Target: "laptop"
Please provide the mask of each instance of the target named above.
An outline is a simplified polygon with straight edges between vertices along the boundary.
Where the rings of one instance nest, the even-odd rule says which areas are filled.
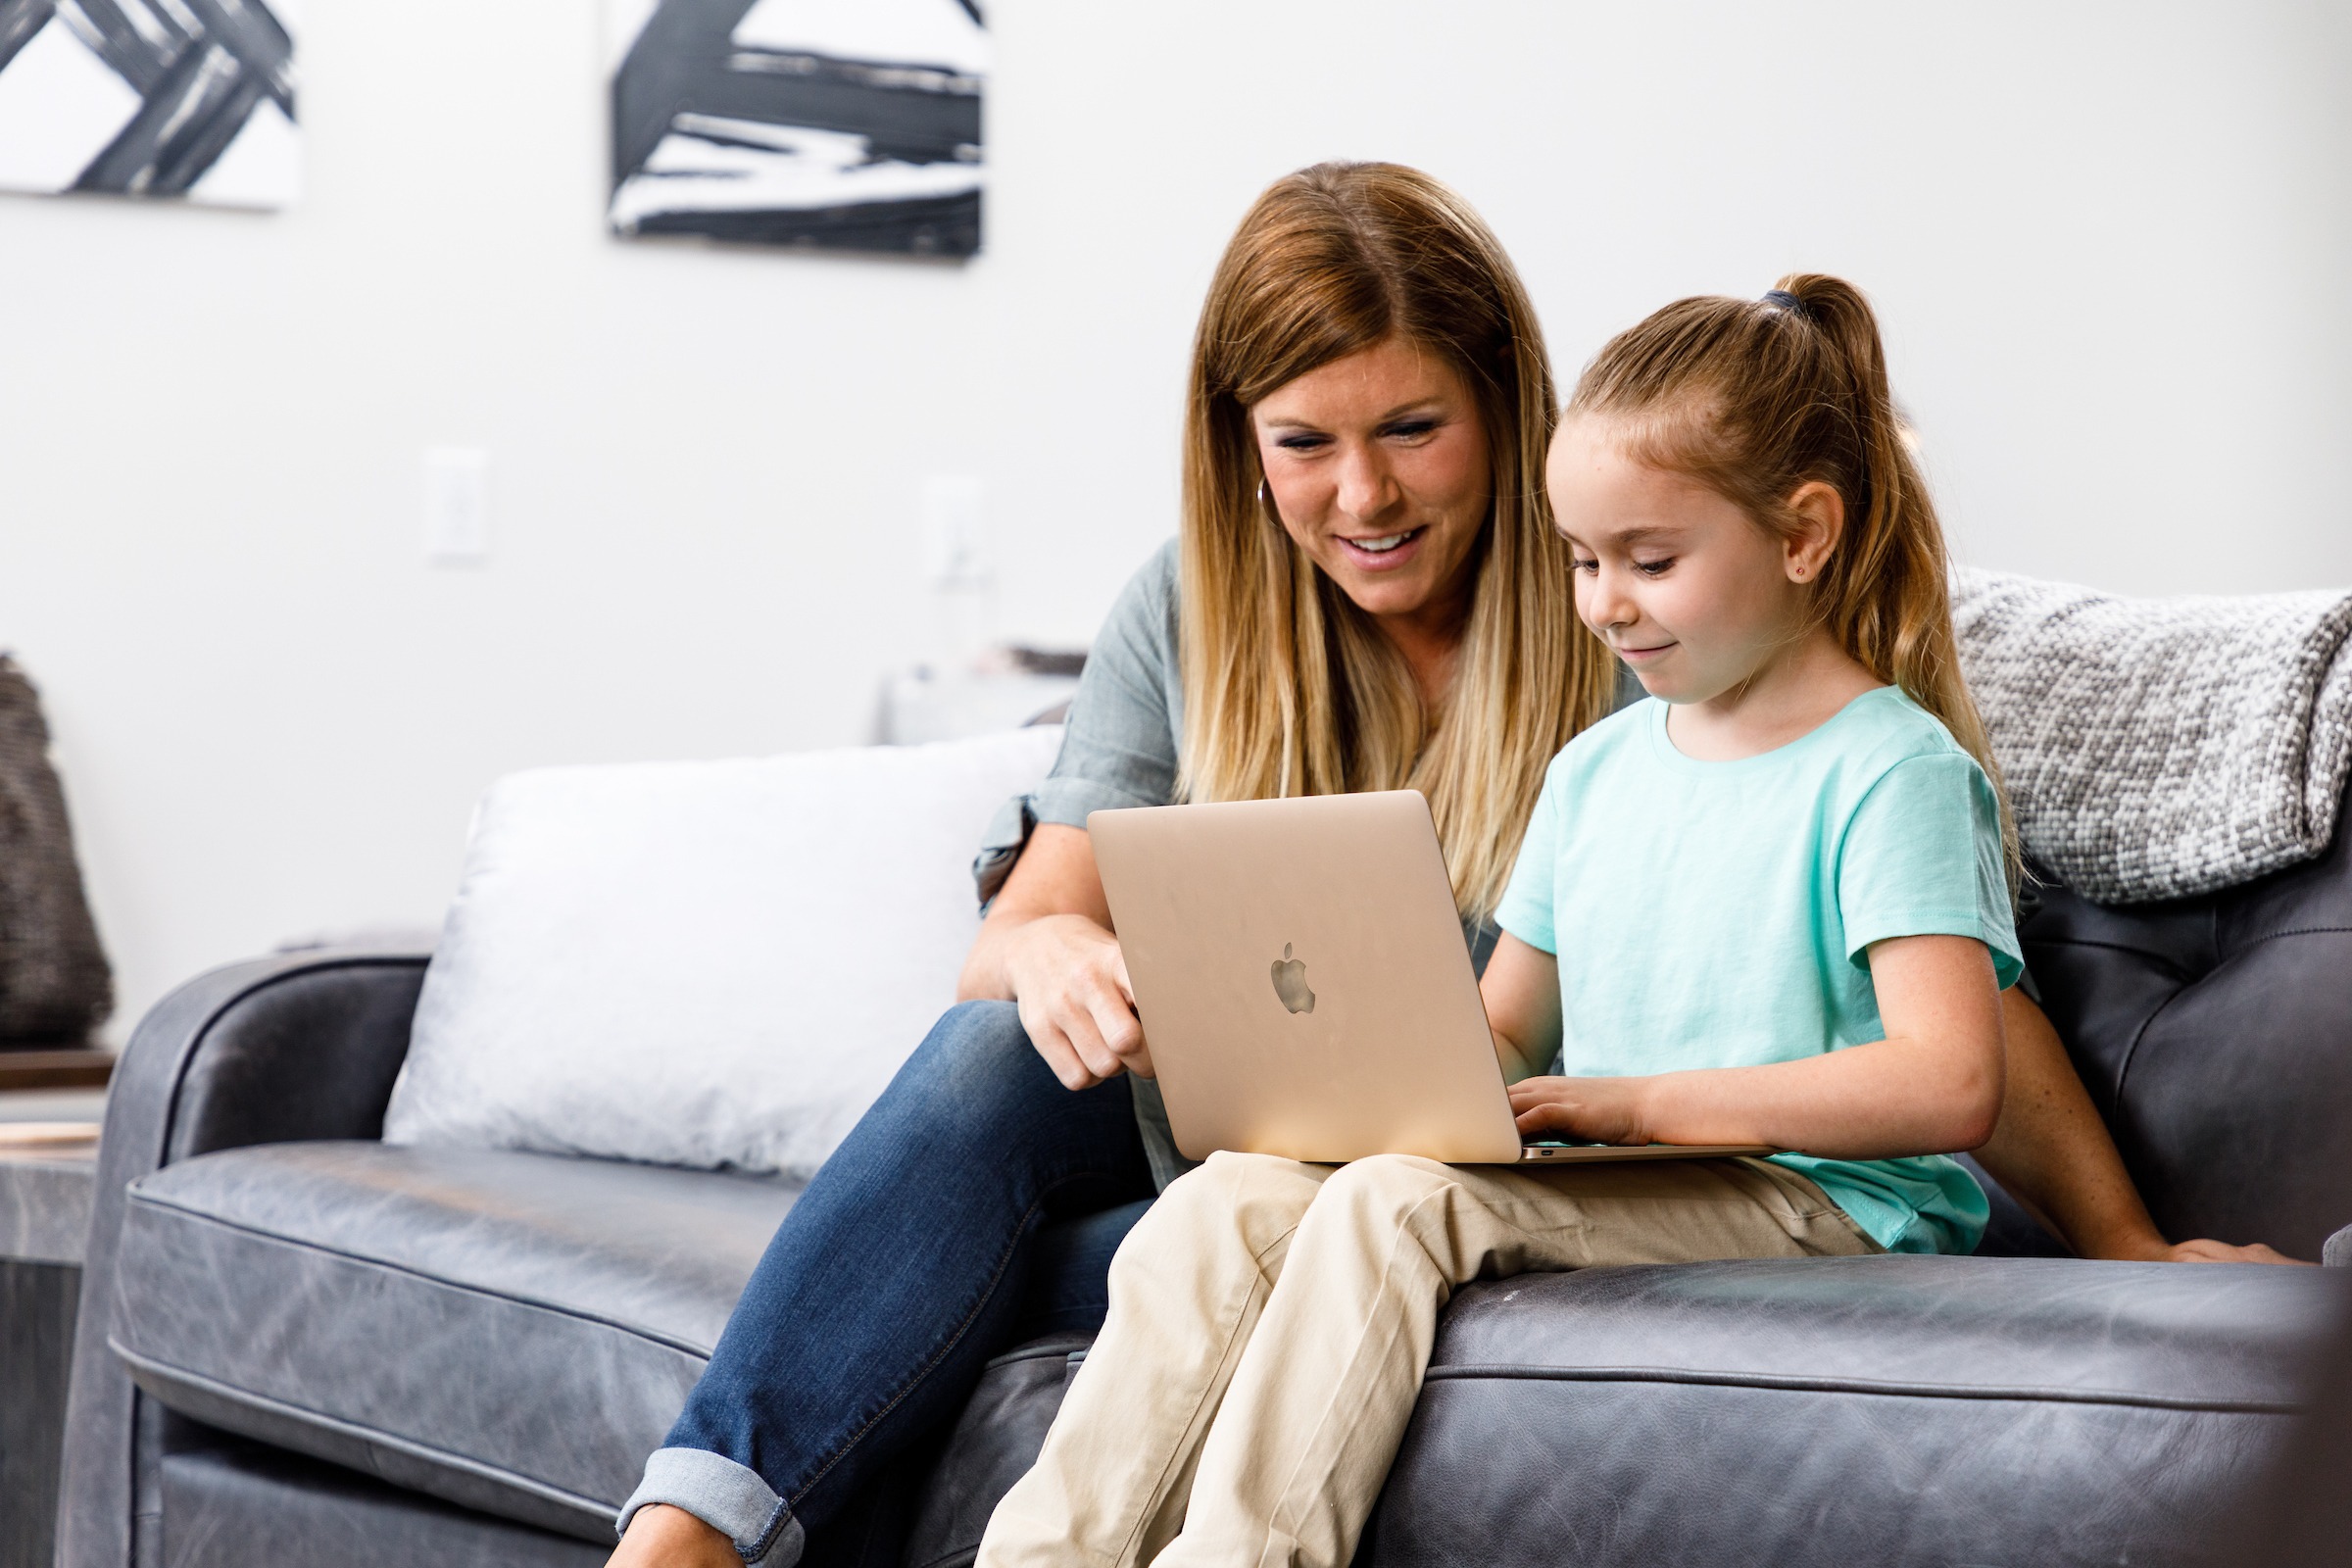
[[[1412,1153],[1450,1163],[1580,1162],[1775,1153],[1765,1146],[1611,1146],[1524,1141],[1516,1127],[1428,805],[1417,791],[1093,811],[1089,832],[1178,1150],[1196,1161],[1218,1150],[1268,1152],[1316,1163],[1342,1163],[1380,1152]]]

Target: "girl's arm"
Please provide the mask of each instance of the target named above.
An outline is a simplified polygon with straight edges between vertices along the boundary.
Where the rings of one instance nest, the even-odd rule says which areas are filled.
[[[2261,1243],[2239,1247],[2204,1239],[2169,1245],[2154,1224],[2050,1022],[2035,1004],[2014,988],[2002,996],[2008,1060],[2004,1103],[1994,1135],[1975,1154],[1987,1172],[2045,1227],[2081,1257],[2113,1260],[2295,1262]]]
[[[1541,1078],[1518,1083],[1511,1092],[1522,1133],[1615,1143],[1760,1144],[1831,1157],[1864,1159],[1976,1149],[1993,1134],[2002,1102],[2005,1059],[2001,1004],[1987,948],[1975,939],[1929,934],[1874,943],[1867,953],[1886,1039],[1803,1059],[1767,1065],[1689,1071],[1635,1078]]]
[[[1505,1082],[1511,1085],[1544,1070],[1559,1050],[1562,1020],[1556,957],[1504,931],[1500,934],[1479,984]]]

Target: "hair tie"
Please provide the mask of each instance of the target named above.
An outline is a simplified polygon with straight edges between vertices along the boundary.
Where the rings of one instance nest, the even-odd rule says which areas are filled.
[[[1779,308],[1802,318],[1811,320],[1811,314],[1801,299],[1787,291],[1776,288],[1762,295],[1762,302]]]

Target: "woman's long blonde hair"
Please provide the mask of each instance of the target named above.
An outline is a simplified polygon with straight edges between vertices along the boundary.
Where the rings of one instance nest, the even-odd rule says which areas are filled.
[[[1182,526],[1181,662],[1185,708],[1179,798],[1216,802],[1410,787],[1428,798],[1461,912],[1485,919],[1499,901],[1550,757],[1612,705],[1615,662],[1574,615],[1568,549],[1553,530],[1541,480],[1556,410],[1553,382],[1533,309],[1502,248],[1462,198],[1427,175],[1396,165],[1328,163],[1283,177],[1257,199],[1224,255],[1199,320],[1186,419]],[[1427,711],[1400,653],[1258,505],[1261,475],[1250,408],[1296,377],[1396,337],[1426,348],[1454,367],[1474,395],[1490,446],[1492,510],[1476,546],[1473,599],[1448,697],[1439,711]]]
[[[1624,421],[1637,460],[1694,477],[1784,537],[1798,525],[1788,500],[1807,481],[1828,483],[1841,496],[1847,523],[1812,593],[1811,614],[1858,663],[1931,711],[1981,765],[1995,788],[2013,887],[2021,873],[2017,834],[1984,722],[1962,674],[1950,612],[1946,541],[1892,400],[1879,326],[1865,295],[1844,279],[1792,273],[1759,301],[1698,296],[1672,303],[1607,343],[1579,380],[1566,416],[1597,415]]]

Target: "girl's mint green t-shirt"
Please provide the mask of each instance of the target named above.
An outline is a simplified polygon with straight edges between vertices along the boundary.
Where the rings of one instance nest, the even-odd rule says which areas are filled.
[[[1667,704],[1646,699],[1594,725],[1553,759],[1497,917],[1504,930],[1559,957],[1564,1042],[1553,1071],[1569,1076],[1614,1076],[1774,1063],[1884,1039],[1865,950],[1882,939],[1939,933],[1983,940],[2004,989],[2021,975],[1995,797],[1983,771],[1935,717],[1891,686],[1861,695],[1813,732],[1770,753],[1732,761],[1697,761],[1676,751],[1666,732]],[[1988,1217],[1985,1198],[1964,1167],[1941,1155],[1858,1162],[1784,1153],[1775,1159],[1808,1176],[1874,1239],[1891,1251],[1971,1252]]]

